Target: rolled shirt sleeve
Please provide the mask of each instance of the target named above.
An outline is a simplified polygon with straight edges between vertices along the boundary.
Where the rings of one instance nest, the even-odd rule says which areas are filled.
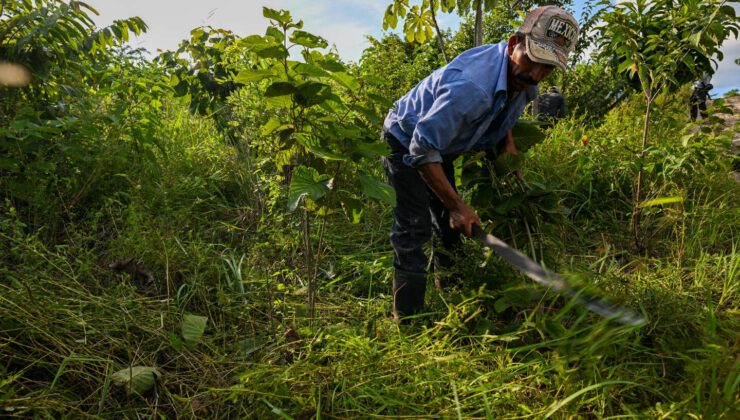
[[[406,164],[415,168],[429,163],[442,162],[442,155],[447,147],[458,138],[462,130],[484,115],[491,108],[491,98],[480,87],[457,70],[451,70],[445,72],[435,90],[434,101],[429,111],[418,122],[411,137],[408,155],[403,157]]]

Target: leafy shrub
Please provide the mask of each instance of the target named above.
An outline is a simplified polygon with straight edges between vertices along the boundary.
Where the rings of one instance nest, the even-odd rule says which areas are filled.
[[[83,2],[61,2],[44,0],[36,2],[17,1],[3,2],[3,23],[0,35],[0,51],[5,59],[28,67],[33,77],[29,86],[13,88],[0,99],[0,113],[4,123],[0,129],[0,176],[5,180],[0,187],[0,193],[11,200],[20,215],[34,230],[46,224],[49,237],[56,237],[64,217],[73,216],[75,212],[84,212],[89,200],[102,190],[119,187],[113,174],[130,160],[153,146],[156,142],[152,134],[158,124],[156,109],[156,97],[161,91],[151,73],[146,73],[139,64],[140,57],[119,45],[128,40],[129,33],[140,34],[147,26],[138,18],[116,21],[109,27],[96,30],[89,14],[98,12]],[[117,143],[122,137],[128,139],[130,147]]]

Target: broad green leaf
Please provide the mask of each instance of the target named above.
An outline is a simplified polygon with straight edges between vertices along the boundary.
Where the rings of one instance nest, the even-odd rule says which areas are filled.
[[[114,383],[120,386],[125,386],[126,392],[129,394],[143,394],[154,386],[156,382],[162,375],[160,371],[155,367],[135,366],[134,367],[126,368],[114,373],[111,378]]]
[[[415,34],[412,29],[407,31],[405,31],[405,40],[410,43],[414,42],[415,40]]]
[[[346,215],[352,224],[357,224],[361,222],[364,210],[362,205],[362,201],[354,197],[341,197],[341,203],[342,207]]]
[[[499,299],[494,302],[494,310],[498,313],[502,313],[507,309],[512,306],[511,305],[508,300],[504,297]]]
[[[324,54],[316,50],[304,50],[301,52],[307,64],[314,64],[319,66],[325,70],[331,72],[345,71],[346,67],[334,56],[330,54]]]
[[[296,87],[295,99],[297,104],[306,107],[319,104],[327,100],[331,93],[331,88],[326,84],[315,82],[306,82]]]
[[[239,45],[243,46],[247,48],[255,48],[272,46],[274,45],[279,45],[268,38],[257,35],[251,35],[246,37],[239,40]]]
[[[381,96],[377,95],[378,94],[369,93],[368,96],[371,99],[379,105],[384,108],[390,109],[394,105],[393,101]]]
[[[285,96],[266,97],[265,100],[268,109],[282,109],[290,107],[292,104],[292,97],[289,95],[283,95]]]
[[[625,71],[633,65],[635,63],[631,60],[625,60],[619,65],[617,70],[620,74],[621,73]]]
[[[275,130],[280,141],[280,145],[294,144],[295,142],[291,140],[291,136],[295,131],[295,130],[292,124],[283,124]]]
[[[326,48],[328,44],[327,41],[320,37],[304,31],[297,30],[292,33],[290,38],[290,42],[309,48]]]
[[[524,158],[524,154],[511,155],[513,154],[504,153],[497,157],[494,163],[494,167],[497,175],[499,176],[503,176],[515,171],[516,170],[521,168]]]
[[[263,7],[263,15],[265,18],[273,20],[281,24],[285,24],[290,23],[292,19],[289,11],[283,10],[277,10],[266,7]]]
[[[196,39],[200,41],[201,43],[206,42],[209,36],[205,31],[203,28],[196,28],[192,30],[191,30],[190,34],[192,39]]]
[[[346,67],[340,62],[332,58],[323,57],[316,60],[317,64],[322,68],[330,72],[341,72],[346,70]]]
[[[389,185],[371,176],[363,174],[359,175],[362,192],[369,197],[377,199],[393,207],[396,205],[396,194],[394,189]]]
[[[276,117],[272,117],[262,128],[262,135],[268,135],[272,133],[277,130],[284,128],[293,127],[289,124],[284,124],[280,119]]]
[[[389,28],[395,29],[397,25],[398,21],[398,17],[394,8],[393,3],[386,8],[382,23],[382,27],[384,31]]]
[[[427,9],[428,5],[427,3],[423,3],[421,8],[417,5],[411,7],[404,23],[404,31],[406,38],[409,42],[415,42],[422,44],[434,35],[432,30],[433,24],[430,11]]]
[[[514,137],[517,150],[523,153],[535,145],[545,140],[546,136],[544,132],[539,128],[540,124],[535,121],[529,121],[521,120],[516,122],[516,123],[512,129],[512,133]]]
[[[320,103],[319,106],[327,112],[336,114],[347,111],[346,110],[343,103],[341,99],[337,94],[331,93],[324,102]]]
[[[352,109],[364,116],[371,124],[378,125],[380,124],[380,118],[374,110],[360,105],[351,105]]]
[[[689,43],[695,47],[698,47],[700,43],[701,39],[702,33],[700,30],[699,32],[693,33],[688,39]]]
[[[311,167],[299,166],[294,168],[289,189],[288,198],[288,210],[294,211],[303,197],[307,196],[313,200],[317,201],[327,194],[331,189],[332,178],[328,175],[320,175],[317,170]]]
[[[297,63],[292,69],[297,73],[305,76],[318,77],[326,77],[330,76],[328,72],[321,68],[310,64],[302,63]]]
[[[665,197],[649,200],[644,202],[639,205],[640,208],[644,208],[666,204],[679,203],[684,201],[682,197],[675,196],[673,197]]]
[[[171,331],[170,336],[170,343],[174,349],[178,351],[182,351],[184,344],[182,338],[176,333]]]
[[[262,134],[265,135],[272,133],[275,129],[281,125],[282,125],[282,123],[280,119],[276,117],[271,117],[268,121],[262,128]]]
[[[282,31],[275,27],[271,26],[267,28],[266,32],[266,36],[272,37],[274,39],[279,42],[283,42],[284,38],[284,35]]]
[[[262,58],[276,58],[280,59],[288,56],[288,52],[284,45],[281,43],[281,39],[270,36],[251,35],[238,41],[239,45],[248,49]]]
[[[330,124],[332,131],[338,135],[338,137],[342,138],[357,139],[364,138],[363,134],[363,130],[359,127],[355,125],[339,124]]]
[[[334,214],[335,212],[334,210],[326,206],[320,206],[317,211],[316,214],[320,216],[328,216]]]
[[[247,69],[239,72],[233,79],[233,82],[247,84],[245,83],[255,82],[271,77],[275,76],[275,74],[272,70],[256,69]]]
[[[303,133],[298,133],[296,137],[297,142],[302,145],[313,154],[324,159],[331,160],[340,160],[344,161],[348,158],[341,155],[322,145],[320,139],[314,136]]]
[[[181,327],[181,333],[185,344],[189,347],[193,347],[199,343],[205,330],[208,319],[207,317],[190,314],[184,314]]]
[[[271,58],[282,59],[288,56],[288,52],[286,48],[282,45],[274,45],[269,47],[254,49],[255,54],[262,58]]]
[[[359,90],[360,85],[356,78],[345,72],[336,72],[332,74],[332,78],[338,82],[345,87],[353,91]]]
[[[273,97],[290,95],[296,92],[296,87],[292,83],[286,82],[273,82],[266,90],[264,96],[270,98],[268,97]]]
[[[390,151],[390,148],[386,142],[376,142],[372,143],[359,142],[352,144],[351,152],[360,156],[371,159],[376,157],[389,155]]]

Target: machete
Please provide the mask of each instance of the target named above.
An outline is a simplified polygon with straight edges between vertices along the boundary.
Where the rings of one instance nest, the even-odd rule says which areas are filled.
[[[557,274],[544,268],[529,257],[510,247],[503,241],[496,237],[483,231],[479,225],[473,224],[472,229],[473,236],[484,246],[491,249],[517,269],[536,282],[564,295],[571,297],[591,311],[604,317],[613,319],[623,324],[635,326],[643,325],[647,320],[628,309],[612,303],[605,299],[586,292],[577,290],[564,279]]]

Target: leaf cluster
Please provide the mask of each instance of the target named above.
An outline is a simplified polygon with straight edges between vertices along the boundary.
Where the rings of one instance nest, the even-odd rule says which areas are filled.
[[[722,0],[701,1],[695,0],[638,0],[634,2],[624,2],[613,6],[607,2],[603,2],[602,18],[605,24],[599,27],[602,38],[600,45],[603,56],[609,59],[616,73],[624,76],[649,97],[654,97],[659,91],[670,90],[692,81],[702,74],[713,74],[717,61],[722,59],[721,45],[732,35],[737,39],[740,23],[733,7]]]
[[[31,76],[29,85],[4,88],[0,97],[0,177],[0,194],[11,199],[20,210],[39,222],[59,212],[85,209],[86,200],[93,198],[97,189],[115,180],[102,176],[103,168],[115,168],[127,159],[126,153],[137,151],[136,159],[153,157],[152,150],[158,146],[157,131],[161,125],[159,114],[163,96],[168,95],[168,88],[155,71],[145,65],[141,51],[122,46],[131,34],[141,34],[148,27],[137,17],[116,21],[108,27],[97,29],[90,15],[98,14],[94,8],[82,2],[39,1],[2,1],[0,28],[0,55],[5,60],[27,68]],[[103,141],[109,135],[121,140],[119,144]],[[105,159],[97,157],[105,147],[111,151]]]
[[[424,0],[419,4],[410,5],[409,0],[394,0],[386,9],[383,19],[382,30],[395,29],[400,19],[404,21],[403,31],[407,42],[414,42],[422,44],[433,37],[433,29],[435,25],[434,16],[440,11],[444,13],[449,13],[453,11],[458,4],[463,2],[452,0]]]
[[[253,35],[240,39],[237,44],[249,54],[249,64],[240,68],[233,77],[234,82],[257,87],[262,93],[269,108],[276,114],[261,127],[262,135],[274,138],[277,146],[275,165],[279,168],[287,168],[291,186],[288,195],[288,208],[293,211],[305,197],[309,209],[314,207],[311,203],[320,200],[332,190],[338,189],[338,199],[347,214],[360,212],[359,197],[352,191],[361,191],[367,196],[393,204],[395,200],[391,188],[355,164],[365,159],[376,159],[387,152],[387,146],[377,141],[377,125],[381,121],[374,102],[387,103],[383,98],[360,94],[364,87],[364,81],[353,75],[352,71],[333,54],[321,52],[329,44],[322,38],[302,30],[302,21],[294,22],[289,12],[270,9],[265,7],[262,14],[273,22],[263,36]],[[294,48],[299,49],[303,61],[293,60],[289,51]]]

